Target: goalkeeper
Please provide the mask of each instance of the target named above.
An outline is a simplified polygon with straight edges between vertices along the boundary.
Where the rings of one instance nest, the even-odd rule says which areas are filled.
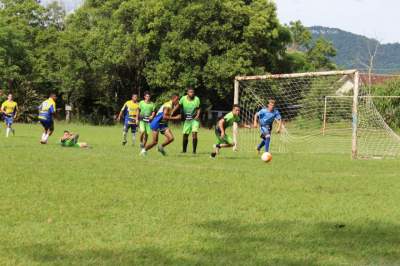
[[[83,142],[78,142],[79,136],[79,134],[74,134],[66,130],[65,130],[63,135],[60,140],[60,143],[62,147],[70,147],[85,148],[89,148],[89,146],[87,143]]]
[[[254,116],[254,124],[255,129],[258,125],[260,129],[260,134],[261,140],[260,144],[256,148],[259,154],[263,146],[265,148],[265,152],[269,152],[271,136],[272,127],[275,120],[277,121],[278,125],[276,132],[280,133],[282,125],[281,116],[278,110],[275,106],[275,100],[271,99],[268,102],[268,106],[263,108],[258,112]]]

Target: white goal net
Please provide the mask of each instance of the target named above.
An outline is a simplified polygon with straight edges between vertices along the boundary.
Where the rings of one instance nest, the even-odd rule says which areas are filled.
[[[292,152],[333,153],[352,154],[353,158],[379,158],[400,156],[400,138],[394,130],[389,127],[375,105],[374,101],[389,101],[400,96],[380,97],[368,95],[360,82],[358,72],[354,70],[256,76],[244,76],[235,78],[235,102],[241,106],[241,124],[235,135],[238,149],[242,151],[254,151],[256,146],[260,141],[259,129],[251,127],[255,113],[268,104],[268,99],[275,99],[276,107],[281,114],[284,126],[282,132],[278,134],[273,131],[271,139],[271,152]]]

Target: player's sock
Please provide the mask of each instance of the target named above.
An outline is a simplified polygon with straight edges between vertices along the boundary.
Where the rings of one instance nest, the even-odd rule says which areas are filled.
[[[132,135],[132,145],[135,145],[136,138],[136,134],[134,132]]]
[[[182,152],[185,153],[187,152],[188,140],[188,136],[189,135],[185,134],[183,136],[182,148]]]
[[[198,139],[197,138],[193,138],[193,154],[196,154],[197,149]]]
[[[125,145],[127,142],[127,132],[123,131],[123,138],[122,145]]]
[[[45,139],[46,133],[43,133],[41,138],[41,142],[45,142]]]
[[[42,141],[44,142],[42,143],[47,143],[49,135],[49,134],[46,133],[44,136]]]
[[[257,149],[259,152],[264,145],[265,147],[265,142],[264,138],[258,146],[257,145]]]
[[[264,144],[265,148],[265,152],[269,152],[270,140],[270,139],[268,136],[265,140],[265,146]]]
[[[8,126],[6,129],[6,137],[9,137],[10,129]]]

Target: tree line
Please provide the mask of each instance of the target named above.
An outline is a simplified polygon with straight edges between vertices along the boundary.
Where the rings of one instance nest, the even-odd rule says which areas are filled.
[[[20,105],[22,120],[29,121],[34,119],[39,102],[51,92],[59,94],[58,106],[72,105],[76,119],[97,124],[110,123],[113,116],[133,92],[141,94],[146,90],[151,92],[155,101],[160,104],[172,92],[183,94],[188,86],[194,87],[204,106],[220,109],[227,109],[233,101],[233,78],[238,75],[311,71],[337,68],[330,60],[337,54],[332,44],[324,39],[313,40],[310,32],[298,21],[285,25],[278,20],[274,2],[264,0],[212,0],[206,1],[194,0],[86,0],[80,8],[68,15],[56,2],[43,7],[38,0],[0,0],[0,86],[3,90],[14,94]]]

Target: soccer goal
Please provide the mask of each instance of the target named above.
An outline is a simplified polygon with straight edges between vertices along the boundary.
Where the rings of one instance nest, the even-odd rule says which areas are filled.
[[[400,138],[395,131],[390,128],[376,106],[374,101],[389,101],[400,98],[400,96],[372,96],[367,94],[367,90],[361,82],[358,70],[347,70],[343,71],[334,71],[288,74],[253,76],[240,76],[235,78],[234,91],[234,103],[241,105],[241,125],[233,130],[238,150],[247,151],[254,151],[257,144],[260,140],[258,129],[251,127],[255,113],[261,108],[267,104],[268,99],[276,99],[276,106],[282,115],[284,127],[280,134],[272,133],[272,141],[271,148],[272,152],[291,152],[334,153],[351,154],[352,158],[379,158],[400,156]]]

